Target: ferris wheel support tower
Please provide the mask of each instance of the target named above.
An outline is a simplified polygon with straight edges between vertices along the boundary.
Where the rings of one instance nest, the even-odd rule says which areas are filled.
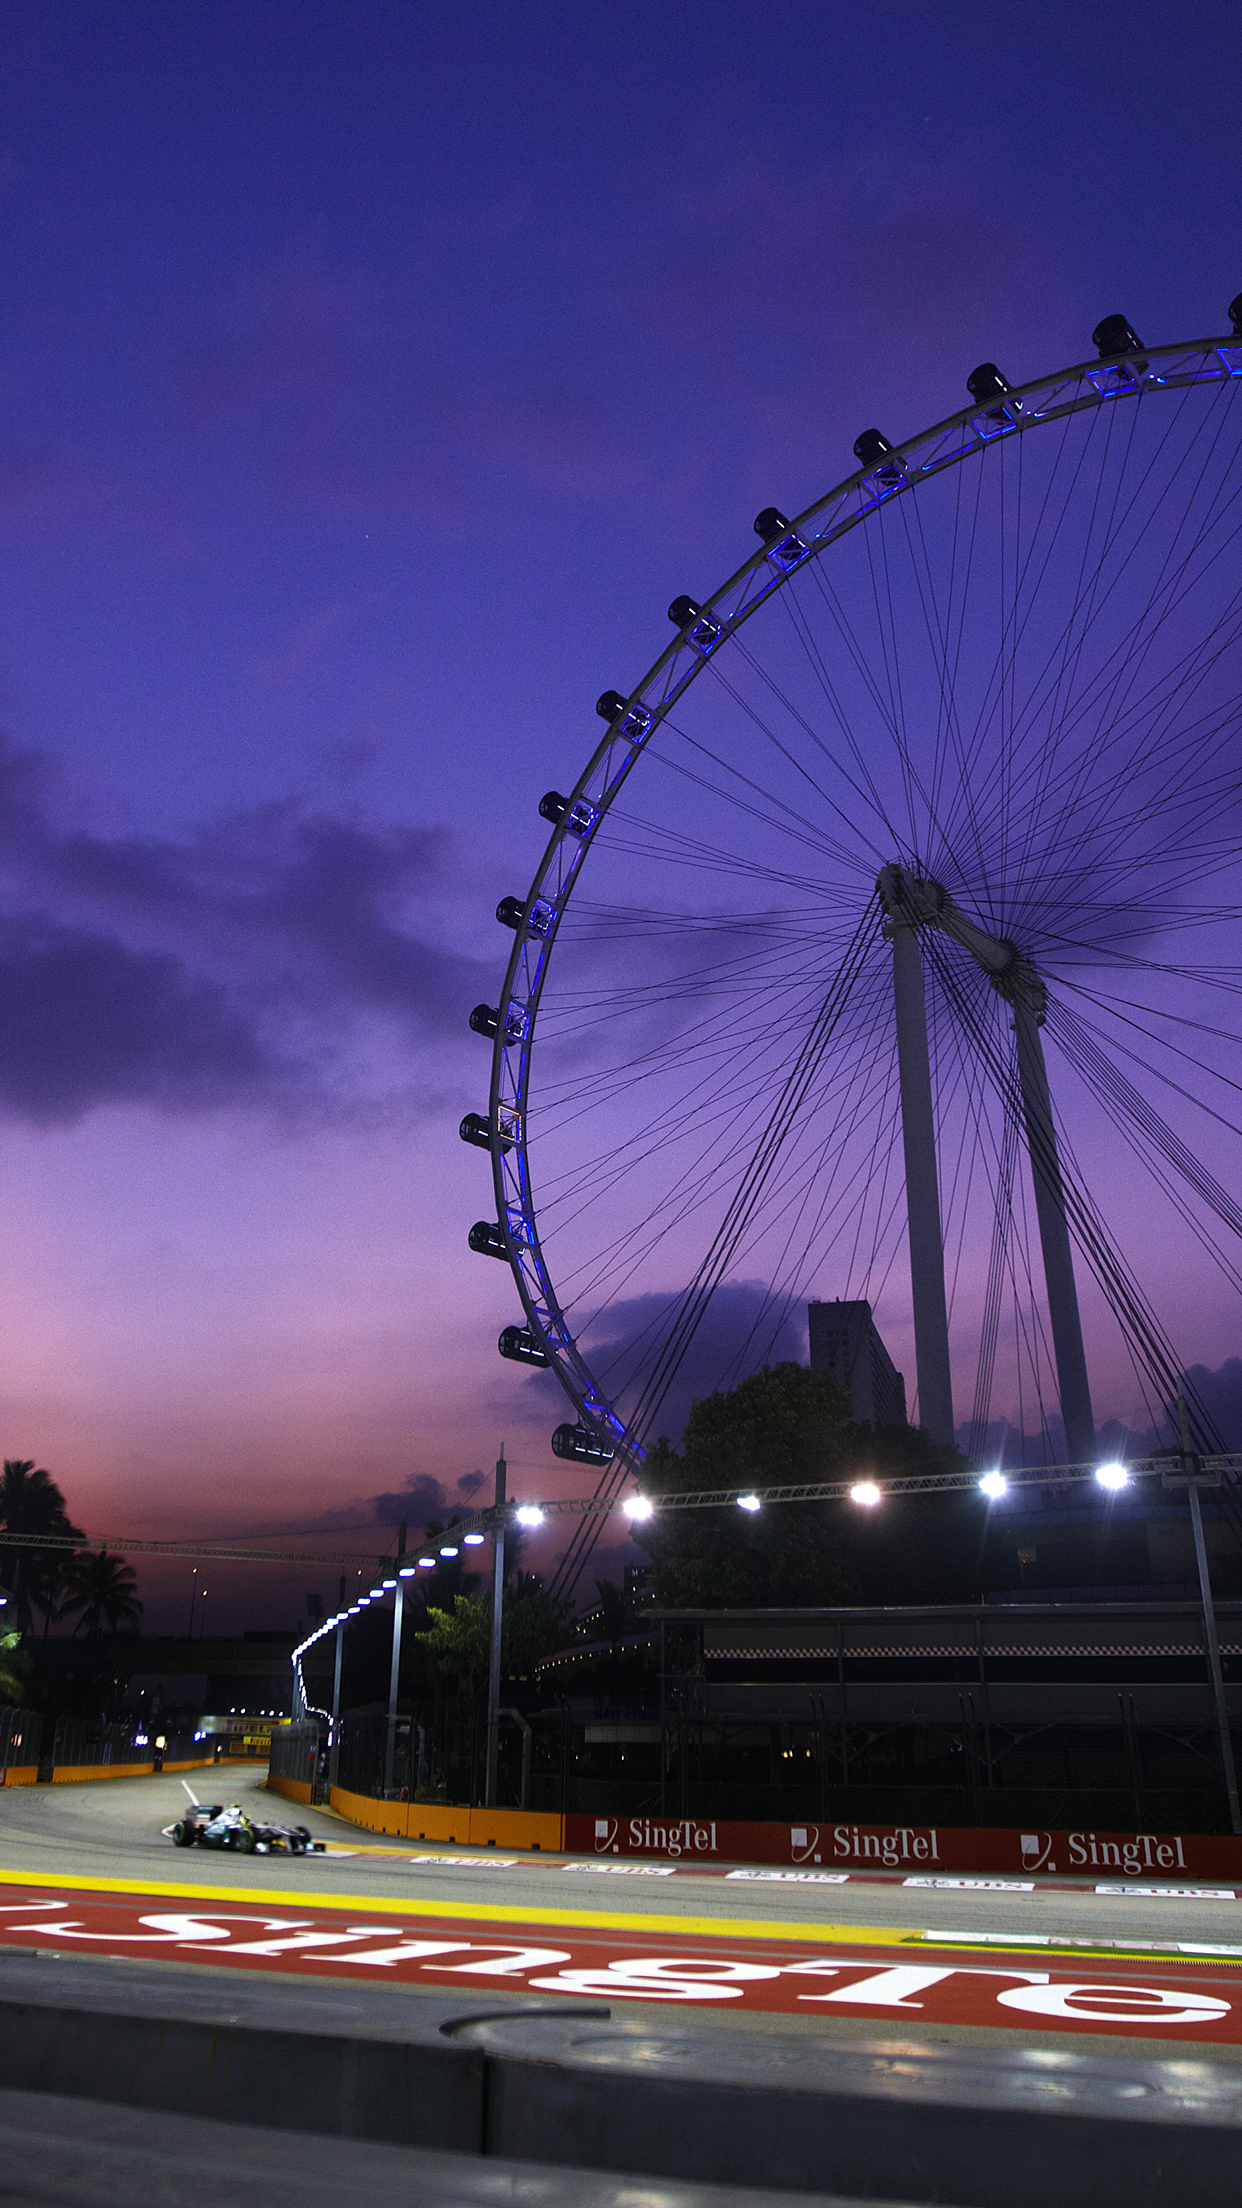
[[[935,926],[969,952],[1013,1010],[1019,1082],[1036,1205],[1062,1414],[1071,1461],[1087,1462],[1095,1456],[1095,1431],[1057,1142],[1041,1034],[1048,996],[1042,978],[1013,942],[982,930],[956,906],[941,884],[893,863],[881,870],[877,885],[894,954],[894,986],[920,1420],[936,1442],[953,1442],[954,1434],[943,1257],[923,973],[917,933]]]

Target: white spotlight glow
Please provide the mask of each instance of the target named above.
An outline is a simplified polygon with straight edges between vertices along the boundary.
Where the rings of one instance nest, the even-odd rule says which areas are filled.
[[[537,1505],[525,1505],[518,1508],[515,1515],[519,1524],[528,1527],[533,1527],[542,1524],[544,1520],[544,1513]]]
[[[633,1522],[643,1522],[653,1515],[655,1506],[649,1498],[641,1495],[633,1495],[625,1500],[622,1506],[623,1514]]]
[[[396,1583],[395,1579],[386,1579],[382,1582],[383,1590],[389,1590],[395,1588]]]
[[[852,1486],[849,1491],[850,1500],[861,1507],[868,1508],[878,1505],[882,1499],[882,1489],[873,1481],[863,1481]]]
[[[1106,1489],[1115,1491],[1128,1485],[1130,1476],[1126,1467],[1118,1462],[1109,1462],[1099,1467],[1095,1474],[1096,1481]]]
[[[474,1532],[463,1535],[463,1544],[469,1546],[483,1545],[486,1537],[481,1533]]]
[[[418,1560],[418,1567],[422,1569],[433,1569],[436,1563],[436,1557],[427,1555],[421,1556]]]
[[[459,1554],[459,1550],[457,1546],[453,1544],[445,1544],[440,1547],[439,1554],[441,1558],[454,1558]]]
[[[1000,1472],[992,1471],[984,1475],[978,1483],[980,1492],[990,1500],[999,1499],[1008,1492],[1008,1482]]]
[[[410,1577],[415,1576],[415,1566],[404,1566],[399,1569],[398,1574],[398,1578],[402,1580]]]
[[[749,1513],[757,1513],[761,1508],[761,1498],[753,1493],[737,1497],[737,1507]]]

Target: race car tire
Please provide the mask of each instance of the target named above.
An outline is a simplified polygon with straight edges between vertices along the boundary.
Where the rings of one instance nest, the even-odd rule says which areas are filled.
[[[174,1845],[181,1847],[193,1845],[196,1837],[196,1828],[185,1820],[178,1820],[173,1826],[171,1835]]]
[[[234,1829],[227,1835],[227,1843],[232,1850],[249,1854],[254,1852],[256,1844],[254,1834],[244,1829]]]

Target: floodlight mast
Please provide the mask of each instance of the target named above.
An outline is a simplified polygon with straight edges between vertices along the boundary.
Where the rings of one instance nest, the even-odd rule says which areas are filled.
[[[910,1112],[921,1120],[913,1138],[916,1161],[935,1154],[929,1081],[907,1080],[902,1031],[904,1009],[909,1057],[927,1062],[926,1025],[917,929],[935,926],[969,952],[1013,1011],[1019,1083],[1036,1204],[1062,1415],[1071,1459],[1086,1461],[1096,1454],[1096,1438],[1056,1135],[1041,1035],[1047,1004],[1046,986],[1032,963],[1013,944],[978,927],[954,903],[942,885],[895,864],[884,867],[877,884],[894,948],[899,1063],[908,1186],[911,1176]],[[919,1261],[916,1266],[915,1199],[909,1198],[915,1334],[922,1412],[924,1352],[920,1331],[929,1338],[926,1360],[933,1375],[942,1365],[947,1388],[948,1350],[939,1213],[933,1162],[931,1177],[932,1205],[920,1191]],[[904,1004],[898,964],[917,968],[917,1009],[912,1015],[908,982]],[[952,1431],[937,1433],[925,1413],[922,1420],[935,1439],[953,1439]],[[922,1212],[934,1209],[935,1243]]]

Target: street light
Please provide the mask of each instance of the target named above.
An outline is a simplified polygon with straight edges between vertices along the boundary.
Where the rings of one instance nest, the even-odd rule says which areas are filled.
[[[989,1500],[998,1500],[1008,1492],[1008,1482],[999,1471],[993,1471],[985,1474],[978,1483],[980,1492]]]

